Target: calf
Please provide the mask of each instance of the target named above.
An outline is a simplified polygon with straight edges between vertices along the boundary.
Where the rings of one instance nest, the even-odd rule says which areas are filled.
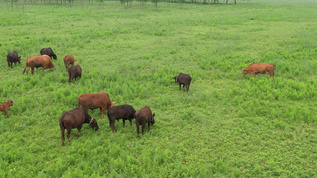
[[[75,81],[77,77],[81,78],[82,69],[81,68],[79,65],[74,66],[70,67],[68,71],[69,77],[69,83],[72,83],[72,81],[75,77]]]
[[[98,131],[99,127],[98,128],[97,120],[93,118],[82,108],[76,108],[69,111],[62,113],[61,118],[60,116],[59,121],[62,137],[62,146],[64,146],[65,134],[65,128],[67,131],[67,137],[69,142],[70,142],[70,138],[71,130],[77,127],[78,133],[77,137],[79,138],[81,129],[84,123],[88,123],[90,127],[95,128],[95,131]]]
[[[16,66],[17,61],[20,65],[20,61],[21,57],[20,55],[19,57],[16,51],[14,51],[7,54],[7,59],[8,67],[11,67],[12,69],[12,65],[14,62]]]
[[[69,54],[71,55],[67,55],[63,58],[66,69],[67,72],[68,70],[70,65],[72,65],[73,66],[75,61],[76,61],[73,56],[74,55]]]
[[[50,47],[46,48],[42,48],[40,52],[41,55],[47,55],[51,58],[54,57],[52,58],[57,59],[57,57],[53,51]]]
[[[0,112],[3,111],[5,112],[5,118],[7,118],[8,114],[9,107],[12,106],[13,106],[13,101],[11,100],[7,100],[7,102],[1,103],[0,104]]]
[[[139,125],[142,125],[142,135],[144,135],[144,131],[146,123],[148,123],[148,131],[150,131],[150,124],[153,125],[155,121],[154,120],[155,113],[153,113],[153,115],[151,110],[147,105],[136,112],[135,116],[137,131],[137,136],[139,139]]]
[[[131,105],[125,104],[126,105],[122,105],[111,107],[112,108],[108,109],[107,114],[109,121],[110,126],[113,132],[116,130],[114,126],[115,120],[123,119],[123,126],[125,126],[125,120],[129,120],[130,122],[131,127],[132,125],[132,119],[136,117],[135,116],[136,111]]]
[[[245,74],[250,74],[254,76],[255,75],[257,75],[258,78],[258,73],[265,74],[267,74],[271,77],[275,76],[274,75],[274,71],[275,67],[274,64],[270,63],[254,63],[250,64],[247,68],[243,68],[242,71],[242,76],[247,75]]]
[[[191,82],[191,78],[190,75],[182,73],[178,74],[180,75],[174,77],[175,81],[175,83],[179,83],[179,90],[181,90],[181,85],[183,85],[183,89],[185,92],[185,88],[184,88],[186,85],[187,95],[188,93],[189,87]]]

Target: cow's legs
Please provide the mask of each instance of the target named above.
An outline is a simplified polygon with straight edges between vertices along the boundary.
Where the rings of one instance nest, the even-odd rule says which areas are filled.
[[[139,138],[139,124],[137,120],[136,122],[137,134],[137,138]]]
[[[147,123],[143,122],[142,125],[142,135],[144,135],[145,125]]]
[[[7,118],[8,114],[8,110],[6,109],[4,110],[5,114],[5,118]]]
[[[130,123],[130,126],[132,126],[132,121],[133,120],[129,119]]]
[[[29,67],[26,67],[27,73],[27,75],[28,77]]]
[[[103,119],[104,109],[100,108],[101,119],[102,117]]]
[[[179,90],[181,90],[181,84],[179,82]]]
[[[32,67],[31,70],[32,75],[34,75],[34,67]]]
[[[187,83],[186,88],[188,94],[189,89],[189,85]]]
[[[185,91],[185,84],[183,84],[183,91]]]
[[[64,146],[65,134],[65,129],[63,128],[61,128],[62,140],[62,146]]]
[[[122,118],[123,122],[123,126],[125,126],[125,120],[126,119]]]
[[[81,127],[79,127],[77,128],[78,132],[77,138],[81,137],[80,136]]]
[[[70,141],[71,128],[68,128],[67,131],[67,136],[69,143]]]

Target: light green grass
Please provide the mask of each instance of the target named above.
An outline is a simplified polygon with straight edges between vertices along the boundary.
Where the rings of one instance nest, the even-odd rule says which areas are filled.
[[[7,177],[147,177],[270,177],[274,176],[293,177],[316,177],[316,126],[317,22],[316,4],[312,1],[297,3],[293,1],[282,2],[272,1],[238,1],[237,5],[230,4],[204,5],[195,4],[159,3],[157,11],[152,3],[147,3],[145,8],[139,9],[139,2],[134,2],[131,8],[123,9],[119,2],[106,2],[99,7],[97,3],[89,7],[87,1],[83,9],[79,2],[74,2],[74,7],[36,3],[27,3],[23,12],[21,2],[12,12],[10,4],[0,1],[0,103],[10,99],[14,102],[7,119],[0,112],[0,177]],[[61,147],[61,136],[58,120],[62,113],[78,106],[77,101],[79,94],[105,92],[109,94],[111,100],[123,104],[131,104],[137,110],[146,105],[150,107],[155,114],[155,124],[137,140],[134,120],[131,128],[128,123],[124,128],[121,120],[114,123],[118,132],[111,133],[107,117],[101,118],[98,109],[88,113],[97,119],[100,129],[97,133],[86,125],[82,129],[80,138],[76,138],[77,130],[72,131],[71,142],[65,142],[65,147]],[[34,76],[22,75],[27,57],[38,55],[40,50],[45,47],[51,47],[58,57],[54,71],[35,69]],[[254,79],[249,74],[241,78],[241,70],[253,62],[275,63],[275,75],[273,79],[264,74]],[[68,85],[68,78],[62,58],[71,53],[83,69],[82,78]],[[172,78],[180,72],[191,74],[192,78],[189,95],[179,89]],[[7,67],[6,54],[15,50],[22,56],[21,64],[14,65],[12,69]]]

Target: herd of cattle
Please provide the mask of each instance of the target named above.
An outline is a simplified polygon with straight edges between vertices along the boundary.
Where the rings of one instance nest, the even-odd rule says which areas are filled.
[[[144,134],[144,130],[147,123],[150,131],[150,125],[154,123],[154,117],[155,115],[147,105],[137,111],[130,105],[126,104],[125,105],[111,106],[117,102],[111,102],[108,94],[103,92],[101,93],[89,93],[79,96],[78,101],[79,107],[63,113],[59,119],[60,127],[62,135],[62,144],[64,147],[65,133],[65,128],[67,131],[67,138],[70,143],[70,134],[72,129],[77,128],[78,132],[78,138],[80,135],[80,131],[84,123],[86,123],[91,127],[98,131],[99,127],[96,119],[92,118],[88,113],[88,110],[100,109],[100,114],[102,119],[105,110],[107,110],[107,115],[110,127],[113,132],[116,130],[114,126],[115,120],[123,119],[123,126],[125,126],[125,121],[128,119],[132,127],[132,119],[135,119],[137,130],[137,136],[139,139],[139,126],[142,125],[142,134]],[[26,71],[28,76],[29,68],[31,68],[32,75],[34,75],[34,68],[42,67],[42,70],[49,69],[53,70],[55,65],[52,61],[52,58],[57,59],[56,55],[50,47],[48,48],[43,48],[40,52],[41,56],[36,56],[28,57],[26,61],[26,66],[23,71],[23,75]],[[267,74],[270,76],[274,76],[274,64],[268,63],[252,63],[246,68],[242,69],[242,76],[247,74],[258,75],[258,73]],[[75,58],[70,54],[63,58],[66,70],[69,75],[69,83],[72,83],[72,79],[81,78],[82,68],[78,65],[74,66]],[[191,78],[188,74],[181,73],[174,77],[175,83],[179,83],[179,90],[181,90],[181,85],[183,85],[184,92],[186,87],[187,94],[188,94]],[[13,63],[20,63],[21,58],[15,50],[14,52],[8,53],[7,58],[8,67],[12,67]],[[0,104],[0,111],[5,111],[5,117],[9,116],[8,115],[9,106],[13,106],[13,101],[9,100],[8,101]]]

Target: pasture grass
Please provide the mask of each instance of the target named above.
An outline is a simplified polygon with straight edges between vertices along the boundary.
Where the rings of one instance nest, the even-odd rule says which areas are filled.
[[[26,3],[23,13],[21,2],[11,10],[10,4],[0,1],[0,101],[13,100],[14,104],[9,111],[9,117],[5,119],[4,114],[0,112],[0,177],[7,177],[151,177],[313,177],[317,175],[316,168],[316,119],[317,24],[316,3],[308,0],[300,3],[293,1],[278,2],[272,1],[242,1],[235,5],[231,4],[201,5],[195,4],[159,3],[157,11],[151,2],[140,10],[138,2],[133,2],[132,7],[123,9],[119,2],[106,2],[99,7],[96,3],[82,7],[80,3],[75,1],[74,6],[36,3]],[[137,110],[146,105],[150,107],[155,114],[155,124],[137,140],[134,120],[132,128],[128,123],[123,128],[121,120],[115,122],[116,132],[112,134],[106,115],[101,119],[99,110],[89,111],[90,115],[97,119],[100,129],[98,133],[84,125],[78,139],[76,129],[72,130],[71,142],[65,142],[65,147],[61,147],[61,136],[58,120],[62,113],[78,106],[77,101],[79,94],[105,92],[109,94],[111,100],[123,104],[131,104]],[[22,74],[27,57],[38,55],[40,50],[45,47],[51,47],[59,59],[53,61],[56,65],[54,70],[35,69],[34,76]],[[275,75],[272,79],[265,75],[253,78],[249,74],[241,78],[241,70],[253,62],[275,63]],[[62,59],[66,54],[72,54],[83,71],[82,78],[68,85],[68,77]],[[180,72],[191,74],[192,78],[189,95],[179,89],[172,78]],[[22,56],[21,64],[14,65],[12,69],[7,67],[6,58],[7,53],[16,50]]]

